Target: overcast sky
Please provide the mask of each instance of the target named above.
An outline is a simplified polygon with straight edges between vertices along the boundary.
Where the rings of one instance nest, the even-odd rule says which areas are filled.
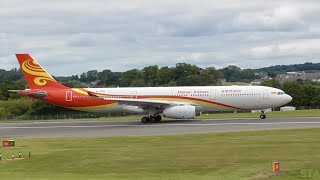
[[[95,69],[99,70],[108,69],[115,71],[124,71],[136,68],[140,69],[149,65],[172,66],[179,62],[191,63],[201,67],[213,66],[217,68],[221,68],[230,65],[236,65],[242,68],[256,68],[280,64],[291,64],[309,62],[319,63],[320,47],[320,0],[267,0],[166,0],[156,1],[144,0],[16,0],[0,0],[0,69],[9,69],[19,66],[14,53],[29,53],[54,76],[78,74]]]

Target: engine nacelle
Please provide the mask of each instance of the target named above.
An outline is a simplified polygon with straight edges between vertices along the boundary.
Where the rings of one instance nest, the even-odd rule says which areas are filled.
[[[194,119],[196,114],[195,106],[173,106],[175,107],[171,107],[164,109],[163,114],[165,117],[179,119]]]

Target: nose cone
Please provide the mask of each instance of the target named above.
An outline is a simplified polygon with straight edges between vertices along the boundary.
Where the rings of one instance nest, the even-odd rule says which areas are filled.
[[[285,103],[288,103],[292,101],[292,97],[291,96],[286,94],[285,101]]]

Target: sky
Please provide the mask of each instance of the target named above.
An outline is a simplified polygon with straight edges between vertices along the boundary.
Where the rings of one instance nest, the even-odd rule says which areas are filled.
[[[319,63],[320,47],[320,0],[314,0],[222,0],[163,0],[159,1],[141,0],[41,0],[0,0],[0,69],[10,69],[19,66],[14,54],[19,53],[29,53],[35,59],[50,73],[55,76],[73,75],[92,70],[102,70],[106,69],[123,72],[134,68],[141,69],[149,65],[167,66],[171,67],[178,63],[183,62],[193,64],[203,68],[212,66],[218,69],[231,65],[235,65],[243,69],[248,68],[257,68],[275,65],[297,64],[307,62]]]

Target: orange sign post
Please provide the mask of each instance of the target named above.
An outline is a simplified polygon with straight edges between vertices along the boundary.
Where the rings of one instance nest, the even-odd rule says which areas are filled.
[[[272,171],[276,173],[279,173],[280,171],[280,163],[278,162],[273,162],[272,165]]]

